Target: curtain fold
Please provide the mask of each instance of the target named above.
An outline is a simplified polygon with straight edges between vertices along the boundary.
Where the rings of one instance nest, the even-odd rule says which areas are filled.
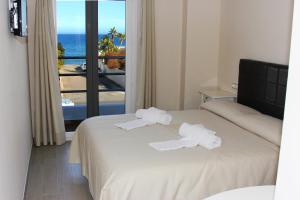
[[[57,65],[57,44],[56,37],[55,14],[54,0],[36,0],[35,5],[35,15],[33,20],[29,20],[28,48],[33,50],[29,58],[29,69],[30,89],[31,111],[33,138],[36,146],[47,145],[60,145],[65,143],[65,130],[62,110]]]
[[[148,108],[152,106],[156,106],[156,46],[155,41],[156,43],[155,34],[155,0],[140,0],[140,6],[141,10],[140,15],[140,21],[138,29],[139,29],[138,53],[137,72],[137,101],[136,99],[137,108]]]

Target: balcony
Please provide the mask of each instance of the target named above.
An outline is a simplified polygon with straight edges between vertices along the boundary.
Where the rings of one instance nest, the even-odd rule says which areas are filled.
[[[87,104],[86,95],[87,91],[86,84],[86,70],[85,61],[86,57],[82,56],[75,56],[71,57],[65,56],[57,58],[60,60],[70,61],[68,62],[76,61],[77,64],[65,65],[59,71],[60,85],[61,91],[63,112],[67,130],[72,126],[76,127],[76,125],[87,117]],[[100,115],[108,115],[125,114],[125,69],[110,69],[104,64],[104,60],[121,59],[125,61],[126,57],[124,56],[98,56],[98,62],[99,70],[98,68],[99,83],[98,87],[99,97],[99,111]]]

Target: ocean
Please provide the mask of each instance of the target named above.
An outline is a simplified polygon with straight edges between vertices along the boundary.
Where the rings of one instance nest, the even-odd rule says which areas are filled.
[[[85,56],[86,54],[86,35],[84,34],[58,34],[58,42],[60,42],[65,50],[65,56]],[[65,64],[74,64],[79,65],[86,62],[85,60],[65,60]],[[116,38],[114,42],[115,45],[120,46],[120,44],[118,38]],[[105,35],[103,34],[99,34],[99,40],[101,40]],[[125,46],[126,45],[126,41],[125,40],[122,44],[122,46]]]

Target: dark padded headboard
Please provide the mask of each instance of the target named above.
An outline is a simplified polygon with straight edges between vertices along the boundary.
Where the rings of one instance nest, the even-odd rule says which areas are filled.
[[[251,60],[241,59],[239,69],[239,76],[238,97],[237,99],[238,103],[251,107],[265,114],[281,119],[283,119],[285,102],[287,80],[288,74],[288,66],[270,63],[258,61]]]

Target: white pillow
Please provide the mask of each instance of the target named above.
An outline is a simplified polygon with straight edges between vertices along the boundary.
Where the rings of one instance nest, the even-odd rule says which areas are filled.
[[[282,129],[282,124],[283,124],[282,120],[266,115],[262,114],[252,114],[250,115],[246,115],[242,116],[239,120],[236,121],[236,124],[243,128],[260,136],[264,138],[272,143],[278,145],[279,147],[281,143]]]
[[[213,112],[218,115],[225,117],[231,117],[232,115],[249,114],[259,114],[260,112],[256,110],[246,106],[230,101],[209,101],[199,106],[202,108],[210,111]]]
[[[201,108],[212,112],[230,121],[247,130],[260,136],[276,145],[280,146],[281,141],[282,125],[282,120],[263,114],[249,107],[236,103],[228,101],[210,101],[203,104],[202,103]]]

